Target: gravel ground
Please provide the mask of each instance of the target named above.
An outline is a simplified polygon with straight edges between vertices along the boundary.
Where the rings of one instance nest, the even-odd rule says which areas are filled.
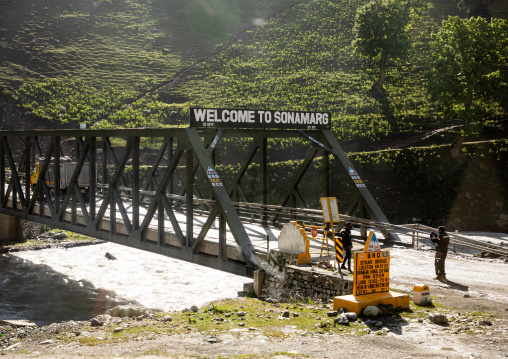
[[[168,323],[160,319],[160,315],[154,317],[113,319],[111,324],[100,327],[92,327],[89,322],[68,322],[32,329],[17,329],[16,334],[0,354],[10,358],[75,358],[79,357],[128,358],[134,357],[147,358],[169,357],[174,358],[229,358],[243,356],[250,358],[355,358],[359,356],[397,358],[508,358],[508,263],[503,259],[487,259],[451,253],[446,262],[448,282],[434,281],[433,251],[426,249],[414,249],[399,247],[391,247],[390,289],[410,293],[415,283],[428,284],[436,306],[423,309],[423,316],[411,318],[411,313],[398,316],[378,318],[382,326],[371,325],[363,317],[361,324],[365,328],[346,332],[336,329],[322,332],[317,325],[316,330],[304,332],[289,321],[278,324],[270,330],[242,327],[227,331],[201,331],[191,325],[180,324],[188,331],[168,330]],[[139,335],[127,341],[105,340],[114,337],[114,330],[119,327],[157,327],[155,331],[140,331]],[[429,322],[427,315],[444,312],[451,322],[447,325],[437,325]],[[280,307],[273,308],[267,303],[274,310],[284,309],[285,304]],[[242,305],[242,298],[238,298],[238,306]],[[355,244],[355,249],[360,249],[360,244]]]

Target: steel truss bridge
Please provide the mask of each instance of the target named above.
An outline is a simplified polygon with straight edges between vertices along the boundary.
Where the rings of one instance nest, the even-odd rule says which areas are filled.
[[[308,207],[300,186],[304,176],[315,162],[320,163],[320,171],[311,183],[322,197],[330,196],[331,165],[333,160],[344,178],[348,181],[351,202],[341,214],[350,215],[358,212],[370,220],[388,223],[387,219],[358,175],[333,134],[327,130],[292,131],[284,130],[188,128],[163,129],[65,130],[0,131],[0,213],[128,246],[150,251],[245,276],[252,276],[254,269],[263,266],[265,255],[253,245],[245,227],[246,221],[268,224],[282,224],[292,219],[303,218],[315,223],[322,222],[319,214],[304,210]],[[296,170],[286,178],[277,203],[269,203],[272,189],[269,177],[270,155],[270,142],[299,137],[301,159]],[[229,166],[231,179],[226,184],[218,166],[231,160],[231,153],[223,149],[233,142],[242,144],[241,162],[236,166]],[[75,166],[65,190],[50,184],[62,181],[61,165],[63,156],[72,156]],[[249,170],[254,166],[257,170],[256,178],[249,180],[257,185],[257,198],[250,198],[245,188]],[[36,184],[29,181],[31,170],[36,163],[40,163],[40,174]],[[391,228],[382,229],[386,239],[397,239]],[[82,184],[83,168],[89,168],[85,192]],[[211,230],[218,232],[218,240],[210,241],[208,237]],[[227,241],[227,231],[235,238],[233,243]],[[198,216],[204,221],[195,221]]]

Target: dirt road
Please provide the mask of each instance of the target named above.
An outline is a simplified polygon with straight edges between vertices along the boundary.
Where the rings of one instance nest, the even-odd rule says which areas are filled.
[[[435,276],[434,267],[434,255],[433,251],[399,248],[390,248],[391,259],[390,266],[390,279],[392,283],[398,283],[404,285],[423,283],[435,288],[451,290],[459,294],[466,294],[504,302],[508,302],[508,263],[500,259],[485,259],[450,253],[446,260],[447,282],[441,282],[433,280]]]

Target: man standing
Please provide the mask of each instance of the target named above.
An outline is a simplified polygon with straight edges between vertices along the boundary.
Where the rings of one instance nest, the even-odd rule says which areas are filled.
[[[341,235],[342,245],[345,252],[345,256],[343,257],[343,261],[341,267],[341,269],[345,269],[345,265],[347,260],[348,262],[348,271],[351,272],[351,254],[352,244],[351,233],[352,225],[351,223],[347,223],[344,231],[341,231]]]
[[[447,255],[450,238],[446,231],[444,226],[441,226],[438,228],[439,234],[437,236],[435,232],[431,232],[430,236],[433,243],[437,243],[436,247],[435,260],[435,264],[436,276],[435,280],[446,280],[445,265],[445,260]]]

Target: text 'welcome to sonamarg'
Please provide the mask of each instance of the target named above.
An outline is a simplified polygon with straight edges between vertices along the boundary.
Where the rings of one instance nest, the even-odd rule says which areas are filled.
[[[209,127],[230,128],[289,129],[310,129],[331,130],[331,114],[327,112],[311,112],[289,111],[257,110],[225,109],[208,109],[190,108],[190,127]]]

